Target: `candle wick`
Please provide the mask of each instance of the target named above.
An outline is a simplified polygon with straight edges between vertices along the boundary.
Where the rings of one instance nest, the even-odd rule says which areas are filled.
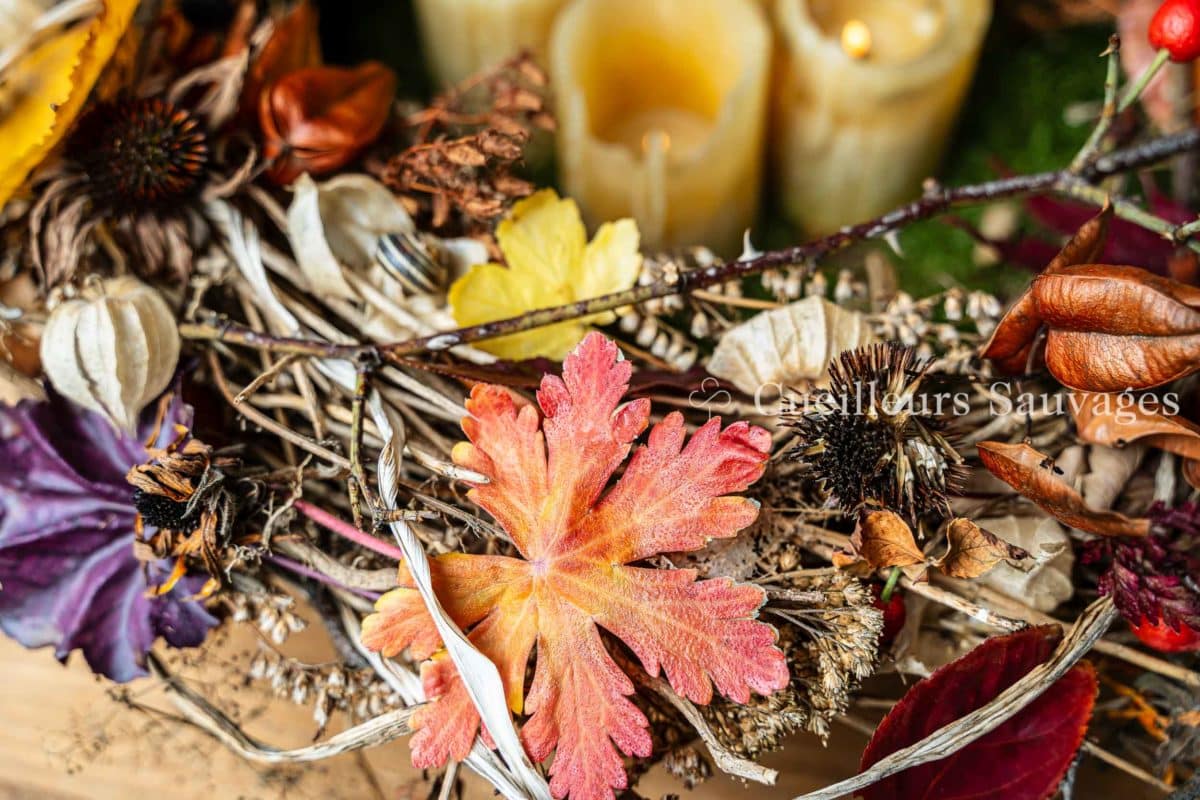
[[[653,152],[660,152],[664,153],[670,148],[671,142],[669,134],[665,130],[659,129],[653,129],[646,132],[642,138],[642,149],[644,154],[649,154]]]

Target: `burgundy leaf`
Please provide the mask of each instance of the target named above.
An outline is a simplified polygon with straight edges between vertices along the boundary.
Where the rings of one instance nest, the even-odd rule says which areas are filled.
[[[1082,661],[1006,723],[946,758],[916,766],[876,783],[862,792],[865,800],[1044,800],[1053,794],[1083,741],[1098,686],[1092,665]],[[861,769],[865,770],[889,754],[913,744],[942,727],[983,706],[1050,657],[1063,635],[1057,626],[1041,626],[990,639],[913,686],[880,724],[863,754]]]

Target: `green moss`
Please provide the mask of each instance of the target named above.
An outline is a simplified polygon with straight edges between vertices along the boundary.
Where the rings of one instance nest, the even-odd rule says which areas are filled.
[[[996,178],[1000,169],[1022,174],[1057,169],[1068,163],[1087,138],[1091,126],[1068,124],[1066,110],[1079,103],[1100,103],[1103,93],[1105,62],[1098,54],[1105,48],[1110,31],[1103,27],[1084,27],[1037,35],[1015,28],[1001,17],[992,28],[959,125],[939,177],[947,186],[974,183]],[[1025,275],[1020,271],[1000,267],[978,268],[971,258],[974,243],[966,233],[937,220],[911,225],[899,237],[906,257],[899,263],[904,288],[918,296],[954,284],[1002,292],[1024,283]],[[973,223],[979,219],[981,209],[966,209],[960,215]]]

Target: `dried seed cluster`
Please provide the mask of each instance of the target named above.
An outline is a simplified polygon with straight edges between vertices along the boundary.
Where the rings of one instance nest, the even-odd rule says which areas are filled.
[[[293,612],[295,601],[290,595],[237,593],[229,595],[229,601],[232,605],[232,620],[236,622],[253,622],[260,632],[278,646],[284,644],[290,635],[305,630],[308,622]]]
[[[554,119],[546,108],[545,88],[547,79],[543,71],[527,56],[518,56],[478,80],[472,79],[435,100],[430,108],[416,116],[418,132],[415,144],[388,161],[381,175],[383,182],[403,197],[413,214],[428,211],[433,228],[444,229],[457,211],[465,230],[484,230],[510,206],[513,201],[532,194],[534,186],[514,173],[535,130],[554,130]],[[468,95],[477,88],[486,95],[488,107],[484,114],[467,113]]]
[[[333,712],[340,711],[349,715],[356,721],[363,721],[402,706],[404,701],[370,669],[349,669],[340,665],[307,665],[263,647],[250,663],[247,676],[252,680],[268,682],[271,690],[276,697],[289,700],[297,705],[311,705],[319,736],[327,725]]]
[[[159,206],[192,194],[200,187],[209,158],[205,132],[198,119],[189,112],[161,98],[154,97],[99,104],[82,119],[67,149],[88,177],[92,199],[114,212]]]
[[[799,591],[820,593],[824,601],[813,605],[769,604],[766,611],[790,624],[781,625],[779,645],[787,655],[792,677],[788,688],[767,698],[754,696],[749,704],[739,705],[720,700],[700,710],[721,742],[739,754],[752,759],[779,747],[789,734],[806,729],[825,740],[829,736],[831,720],[846,710],[851,694],[874,669],[883,615],[872,605],[871,594],[859,580],[845,573],[832,572],[806,577],[794,584]]]

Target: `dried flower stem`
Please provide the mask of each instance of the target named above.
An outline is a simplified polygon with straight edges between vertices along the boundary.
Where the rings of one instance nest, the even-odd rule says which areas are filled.
[[[936,216],[953,208],[1013,197],[1053,193],[1101,206],[1109,199],[1108,193],[1094,184],[1102,179],[1153,165],[1176,155],[1200,149],[1200,129],[1195,127],[1094,158],[1076,173],[1066,169],[1006,178],[952,189],[933,184],[920,199],[871,220],[841,230],[808,243],[765,253],[748,259],[681,273],[673,280],[665,280],[569,304],[532,311],[519,316],[387,344],[338,344],[294,337],[274,337],[225,320],[182,324],[179,331],[186,339],[216,340],[264,349],[322,357],[350,359],[371,355],[403,366],[404,357],[427,351],[442,351],[463,344],[521,332],[659,298],[734,281],[772,269],[788,268],[813,262],[860,241],[880,238],[912,223]],[[1126,200],[1114,200],[1115,214],[1170,238],[1178,228]],[[1190,247],[1200,253],[1200,243],[1189,243]]]
[[[638,680],[648,686],[677,710],[692,726],[709,751],[717,768],[726,773],[742,779],[773,786],[778,778],[778,771],[740,757],[724,747],[714,734],[703,716],[692,702],[680,696],[671,688],[670,684],[661,678],[638,674]]]
[[[395,546],[387,542],[376,538],[330,513],[303,500],[295,500],[294,507],[307,517],[328,530],[356,543],[365,548],[382,555],[400,561],[404,559],[403,553]]]
[[[291,750],[281,750],[263,744],[246,735],[235,722],[171,673],[156,655],[149,653],[148,664],[152,673],[166,684],[170,698],[186,720],[208,733],[242,758],[252,762],[266,764],[280,764],[310,762],[377,745],[408,735],[411,731],[409,723],[414,708],[408,707],[385,713],[362,724],[341,732],[317,744]]]

